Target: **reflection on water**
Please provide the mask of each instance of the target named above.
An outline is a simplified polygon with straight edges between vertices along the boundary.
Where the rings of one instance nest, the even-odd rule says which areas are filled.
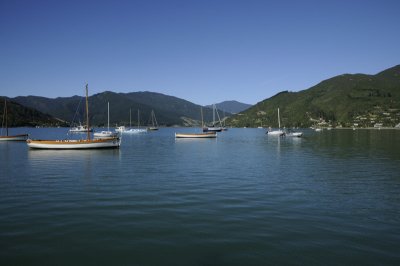
[[[105,159],[109,157],[119,156],[121,150],[117,149],[93,149],[71,150],[54,150],[28,149],[28,157],[31,162],[35,162],[42,163],[40,162],[59,161],[83,161],[88,158],[101,159]]]
[[[121,158],[119,149],[103,149],[95,150],[97,149],[83,150],[48,150],[28,149],[28,160],[31,171],[37,171],[37,173],[43,172],[44,173],[48,172],[48,169],[53,169],[55,176],[75,175],[80,176],[82,175],[87,178],[91,177],[99,172],[106,173],[111,173],[113,168],[117,166],[119,161]]]
[[[218,134],[218,139],[174,139],[174,131],[192,130],[163,128],[156,132],[124,136],[120,150],[30,150],[25,143],[0,144],[0,240],[6,244],[0,251],[4,265],[21,264],[77,264],[121,264],[154,265],[177,264],[194,265],[213,263],[218,265],[281,264],[312,264],[357,265],[376,264],[397,265],[400,260],[398,244],[400,240],[400,177],[399,131],[334,130],[317,133],[306,129],[302,138],[274,138],[257,129],[232,129]],[[33,129],[30,133],[38,138],[61,138],[66,129]]]
[[[338,156],[342,158],[348,158],[356,156],[374,158],[389,157],[393,159],[399,159],[400,155],[400,130],[395,130],[334,130],[330,131],[327,131],[317,135],[312,139],[313,141],[310,145],[315,152],[319,152],[323,155]]]

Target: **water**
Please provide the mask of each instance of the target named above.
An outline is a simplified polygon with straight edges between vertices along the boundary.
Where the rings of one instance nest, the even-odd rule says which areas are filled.
[[[0,143],[0,260],[2,265],[273,265],[400,265],[400,130],[337,130],[318,132],[307,130],[301,139],[270,137],[262,129],[233,129],[219,134],[217,139],[174,139],[174,131],[196,131],[192,129],[161,128],[159,132],[150,132],[140,135],[124,135],[121,148],[117,150],[57,151],[29,150],[25,143]],[[65,138],[66,129],[13,129],[29,132],[33,138]]]

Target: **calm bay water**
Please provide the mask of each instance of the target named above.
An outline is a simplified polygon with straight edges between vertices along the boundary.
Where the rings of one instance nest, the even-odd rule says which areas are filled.
[[[233,129],[219,134],[218,138],[198,140],[174,139],[174,131],[196,131],[192,129],[163,128],[159,131],[138,135],[124,135],[121,148],[117,150],[58,151],[29,150],[25,143],[0,143],[0,265],[236,265],[400,265],[400,130],[334,130],[321,132],[305,131],[304,137],[299,139],[270,137],[261,129]],[[13,129],[15,133],[28,130],[32,138],[65,138],[67,129]]]

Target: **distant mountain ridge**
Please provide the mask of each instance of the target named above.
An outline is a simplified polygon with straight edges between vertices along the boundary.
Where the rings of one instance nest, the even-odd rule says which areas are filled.
[[[101,93],[95,94],[89,97],[89,113],[91,125],[102,126],[107,123],[107,102],[110,102],[110,125],[130,125],[135,126],[138,124],[137,119],[138,109],[140,113],[140,125],[145,126],[149,124],[150,111],[154,110],[159,124],[163,126],[173,126],[177,125],[192,126],[197,126],[201,124],[201,106],[179,98],[158,93],[145,91],[126,93],[118,93],[107,91]],[[14,101],[31,108],[35,108],[40,111],[69,122],[84,122],[84,97],[79,96],[65,97],[61,97],[53,99],[44,97],[32,96],[21,96],[13,98]],[[212,121],[212,110],[208,108],[203,108],[204,122]],[[225,115],[231,115],[228,111]]]
[[[217,108],[220,110],[230,113],[235,114],[243,111],[251,107],[253,105],[243,103],[233,100],[229,101],[224,101],[216,104]],[[212,108],[212,105],[208,105],[205,107]]]
[[[297,92],[281,92],[252,106],[242,105],[245,109],[225,121],[227,125],[238,127],[255,127],[259,126],[270,127],[277,127],[277,108],[280,107],[281,123],[283,127],[308,127],[312,125],[329,125],[341,127],[372,127],[378,124],[390,127],[400,124],[400,64],[373,75],[359,74],[343,74],[323,81],[309,89]],[[118,93],[108,91],[89,96],[89,104],[91,124],[95,126],[104,126],[107,121],[107,102],[110,102],[110,125],[129,125],[131,112],[132,127],[137,125],[137,111],[140,110],[140,124],[144,126],[148,125],[151,110],[155,111],[159,124],[165,126],[199,126],[201,122],[201,109],[203,109],[203,121],[210,123],[212,119],[212,109],[198,105],[176,97],[148,91],[125,93]],[[59,125],[64,122],[84,122],[84,96],[61,97],[53,99],[35,96],[20,96],[10,99],[21,111],[13,126],[37,125],[38,122],[47,125]],[[237,101],[226,101],[217,105],[221,119],[224,113],[227,117],[238,109],[230,109],[229,105],[239,106]],[[38,115],[41,119],[37,120]]]
[[[7,98],[8,127],[12,127],[33,126],[31,127],[40,126],[66,126],[69,124],[64,121],[60,119],[56,119],[50,115],[41,112],[35,109],[24,106]],[[3,118],[4,106],[4,97],[0,97],[0,117]]]
[[[358,74],[344,74],[323,81],[309,89],[298,92],[281,92],[270,98],[263,100],[247,110],[228,119],[226,122],[232,126],[246,126],[250,127],[263,126],[277,127],[277,108],[280,108],[281,125],[288,127],[308,127],[312,125],[328,125],[348,127],[372,127],[376,124],[380,124],[391,127],[397,125],[400,121],[400,64],[374,75]]]

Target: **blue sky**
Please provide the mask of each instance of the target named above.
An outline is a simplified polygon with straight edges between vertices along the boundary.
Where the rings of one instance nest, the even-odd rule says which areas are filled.
[[[50,97],[84,95],[84,83],[89,82],[90,95],[107,90],[118,92],[153,91],[182,98],[198,104],[204,104],[232,100],[253,104],[270,97],[283,90],[296,91],[306,89],[330,77],[345,73],[360,73],[373,74],[400,63],[400,1],[358,1],[344,0],[324,1],[212,0],[194,0],[176,1],[172,0],[112,1],[83,1],[0,0],[0,95],[12,97],[31,95]]]

